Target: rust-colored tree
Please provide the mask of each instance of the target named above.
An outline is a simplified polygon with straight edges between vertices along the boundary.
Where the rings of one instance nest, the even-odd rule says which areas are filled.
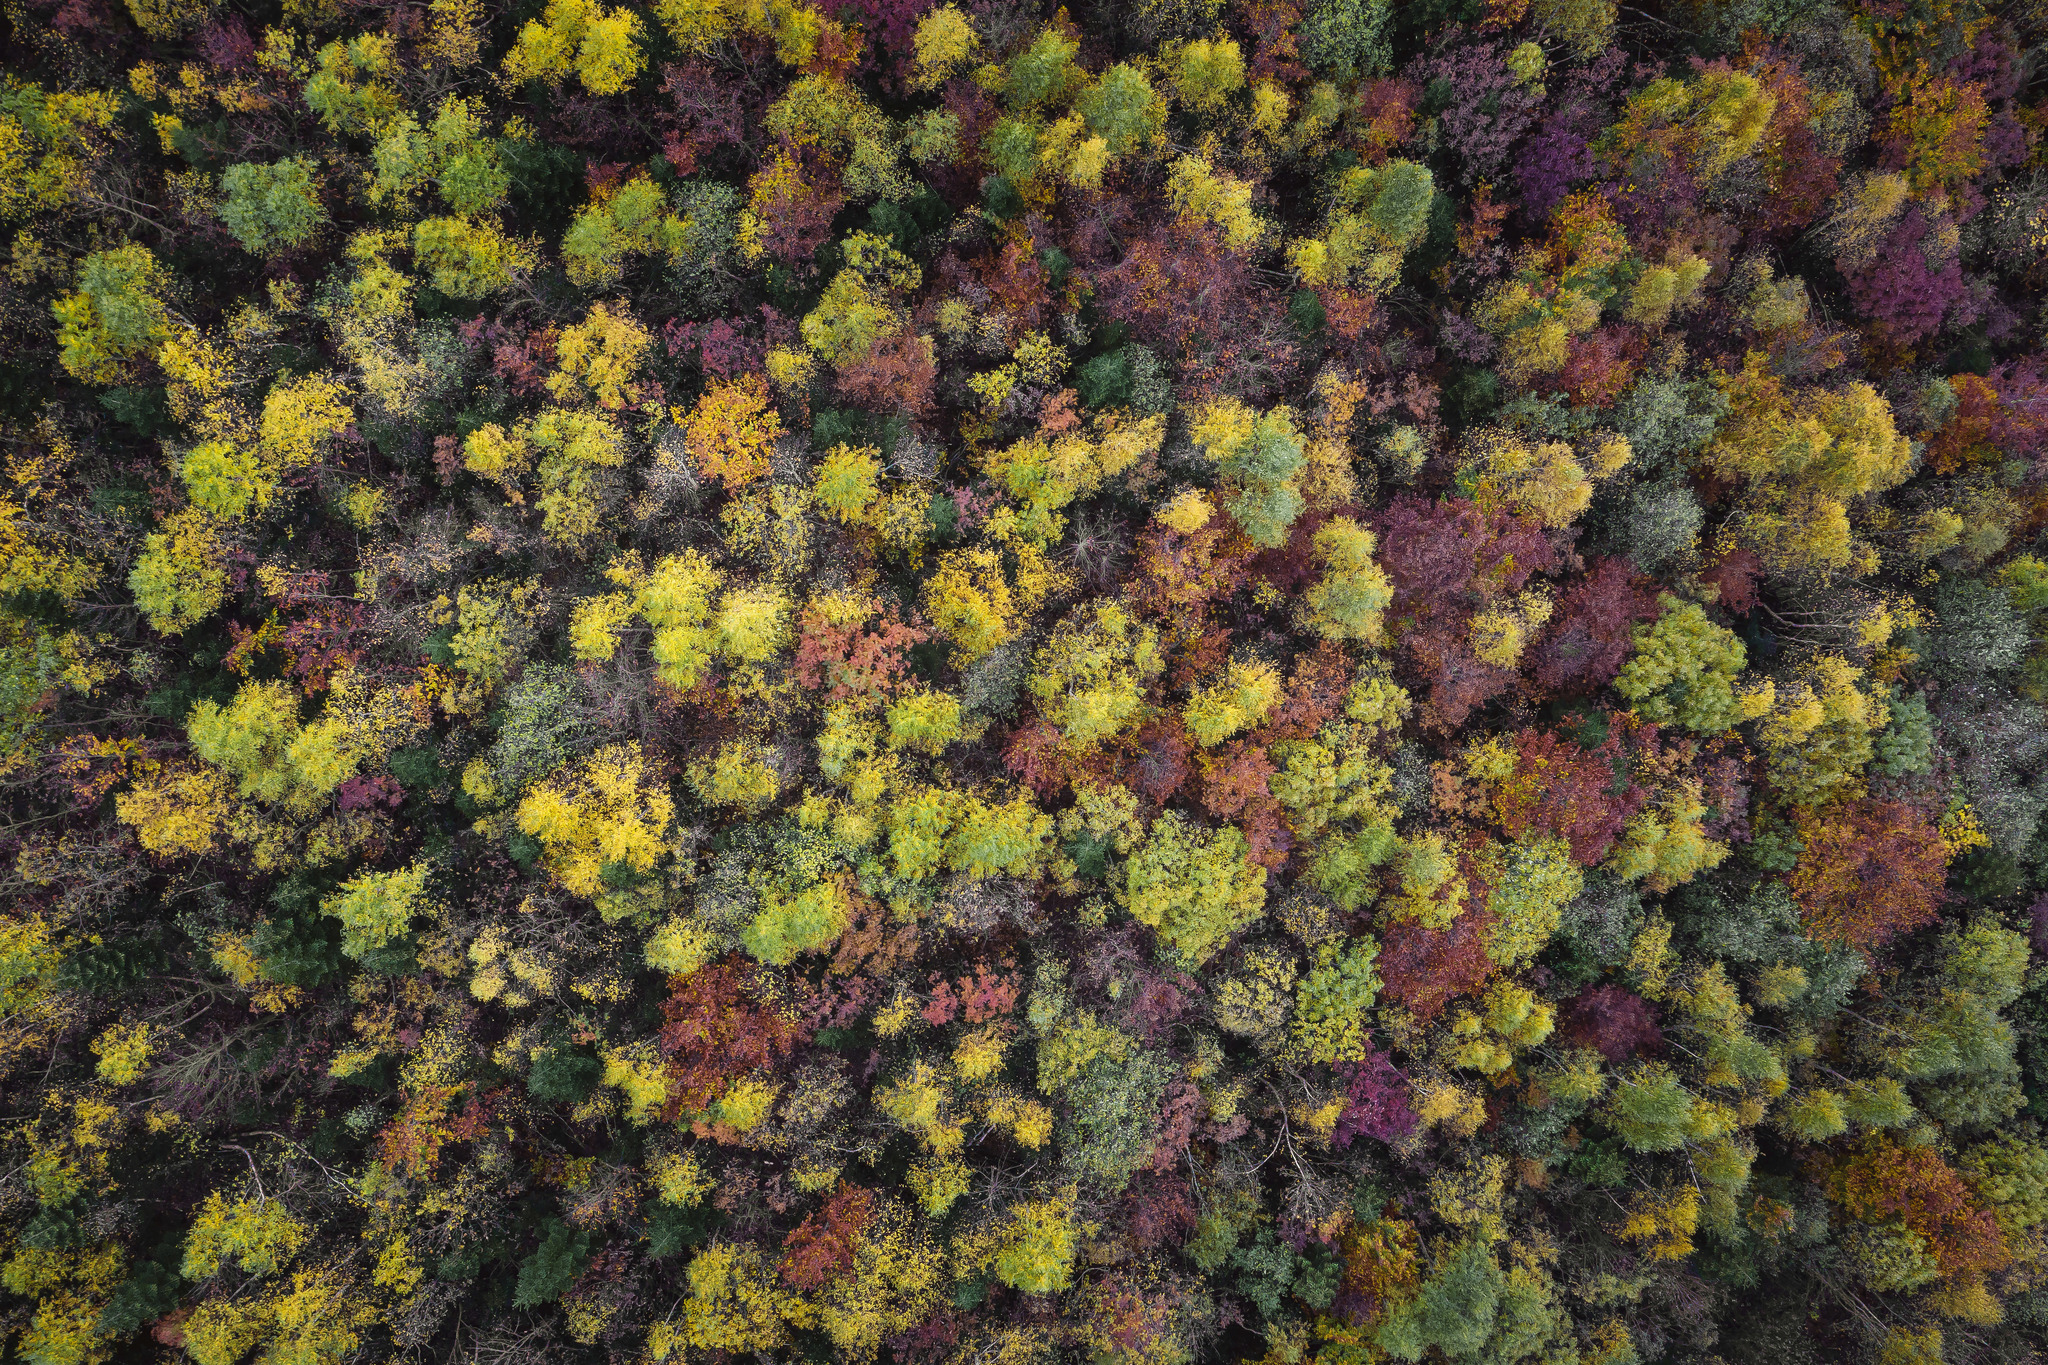
[[[756,1002],[748,988],[748,974],[737,959],[710,966],[671,984],[671,994],[663,1004],[664,1025],[659,1036],[660,1051],[667,1060],[670,1079],[666,1117],[670,1122],[683,1111],[702,1109],[720,1096],[732,1080],[787,1059],[799,1041],[796,1025],[779,1012]]]
[[[1906,932],[1938,921],[1943,898],[1947,855],[1939,830],[1923,813],[1903,803],[1865,798],[1837,803],[1821,811],[1802,812],[1796,824],[1805,848],[1788,881],[1801,908],[1808,936],[1870,951]]]

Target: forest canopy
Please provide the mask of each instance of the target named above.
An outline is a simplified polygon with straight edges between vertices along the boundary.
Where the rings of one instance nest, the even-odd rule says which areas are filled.
[[[6,0],[0,133],[0,1363],[1095,1365],[2041,1365],[2048,1299],[2048,13],[2041,0],[1142,0],[1057,6],[1034,0]]]

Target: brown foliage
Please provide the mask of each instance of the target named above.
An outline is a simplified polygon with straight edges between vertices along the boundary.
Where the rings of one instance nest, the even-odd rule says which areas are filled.
[[[1874,1225],[1895,1217],[1926,1241],[1944,1276],[1999,1269],[2011,1256],[1993,1214],[1979,1204],[1969,1188],[1934,1147],[1907,1147],[1881,1132],[1867,1135],[1831,1164],[1826,1178],[1830,1195],[1852,1218]]]
[[[749,998],[747,976],[733,958],[682,979],[671,979],[671,995],[662,1006],[665,1023],[659,1035],[660,1047],[669,1064],[670,1086],[665,1118],[672,1122],[682,1111],[702,1109],[719,1096],[733,1079],[788,1058],[799,1040],[796,1025],[777,1012],[762,1007]]]
[[[1615,724],[1599,746],[1590,750],[1547,731],[1523,730],[1514,737],[1518,765],[1511,776],[1491,789],[1488,804],[1494,817],[1512,838],[1520,842],[1531,830],[1543,830],[1566,839],[1576,860],[1589,867],[1603,859],[1628,820],[1644,805],[1648,794],[1631,779],[1632,759],[1623,744],[1623,728]],[[1655,728],[1646,726],[1649,747],[1654,748]]]
[[[1788,882],[1802,910],[1808,935],[1869,951],[1908,931],[1937,921],[1944,896],[1946,850],[1938,829],[1920,812],[1904,803],[1864,799],[1838,803],[1822,811],[1803,813],[1797,827],[1806,847]]]
[[[1195,752],[1195,746],[1182,718],[1177,713],[1153,721],[1140,728],[1127,743],[1130,759],[1118,772],[1118,779],[1155,802],[1163,804],[1179,791],[1192,774],[1191,760]]]
[[[1484,948],[1486,932],[1493,918],[1490,911],[1477,907],[1467,909],[1443,929],[1430,929],[1412,921],[1395,921],[1384,928],[1378,962],[1386,997],[1406,1008],[1423,1024],[1433,1020],[1451,999],[1477,990],[1494,970]]]
[[[825,619],[815,606],[807,606],[800,618],[794,674],[799,685],[807,689],[826,689],[826,701],[889,696],[905,685],[910,649],[930,637],[920,625],[884,618],[871,623],[837,626]]]
[[[937,368],[932,339],[907,329],[880,339],[863,358],[840,369],[835,382],[840,393],[852,402],[871,409],[922,415],[930,409]]]
[[[1182,625],[1199,614],[1209,602],[1230,596],[1244,583],[1253,547],[1224,517],[1218,516],[1205,526],[1185,536],[1157,522],[1139,536],[1137,573],[1132,588],[1132,601],[1139,609]]]
[[[1528,673],[1542,687],[1564,692],[1588,691],[1607,685],[1621,668],[1633,646],[1634,624],[1653,619],[1658,613],[1656,596],[1640,580],[1627,560],[1602,558],[1589,561],[1586,573],[1561,595],[1553,624],[1528,659]]]
[[[842,1184],[821,1209],[807,1216],[785,1239],[779,1270],[783,1281],[798,1292],[812,1293],[852,1268],[859,1239],[875,1217],[875,1198],[872,1189]]]

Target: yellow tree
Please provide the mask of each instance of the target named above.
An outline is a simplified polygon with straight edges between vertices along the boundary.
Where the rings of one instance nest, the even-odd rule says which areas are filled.
[[[1741,370],[1718,379],[1731,410],[1706,453],[1709,465],[1718,473],[1741,482],[1741,540],[1775,572],[1832,574],[1848,568],[1861,572],[1875,565],[1874,552],[1853,543],[1849,512],[1856,500],[1889,490],[1905,480],[1912,463],[1912,443],[1897,430],[1887,401],[1868,385],[1857,381],[1838,389],[1791,389],[1769,369],[1766,356],[1752,351]]]
[[[596,898],[604,892],[604,870],[617,865],[639,874],[652,870],[665,848],[664,842],[675,811],[669,791],[655,782],[637,743],[611,745],[566,768],[528,791],[517,809],[517,828],[541,843],[549,868],[563,887],[578,896]]]

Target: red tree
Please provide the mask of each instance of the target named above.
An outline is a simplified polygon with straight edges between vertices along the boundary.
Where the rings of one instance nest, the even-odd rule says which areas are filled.
[[[1518,760],[1515,772],[1492,789],[1490,804],[1494,817],[1509,835],[1519,841],[1532,830],[1543,830],[1567,840],[1575,859],[1588,867],[1602,860],[1629,820],[1641,809],[1648,795],[1631,780],[1632,761],[1621,725],[1613,725],[1600,745],[1590,750],[1547,731],[1523,730],[1514,737]],[[1654,726],[1640,732],[1654,749]]]
[[[786,1236],[779,1270],[783,1281],[798,1292],[813,1292],[852,1269],[858,1241],[875,1216],[874,1191],[842,1183],[822,1208],[809,1215]]]
[[[799,620],[799,637],[794,667],[796,681],[806,689],[825,688],[827,702],[860,697],[887,697],[904,685],[909,668],[908,653],[915,646],[930,637],[924,628],[885,616],[871,623],[841,626],[832,624],[813,606],[807,606]]]
[[[1472,907],[1457,917],[1446,929],[1430,929],[1411,921],[1393,922],[1384,929],[1378,963],[1386,996],[1407,1009],[1423,1024],[1433,1020],[1451,999],[1473,992],[1489,977],[1494,965],[1485,952],[1486,932],[1493,918],[1491,911]]]
[[[1518,672],[1478,657],[1471,641],[1471,618],[1486,602],[1523,589],[1534,574],[1555,568],[1556,554],[1537,521],[1484,512],[1468,499],[1449,498],[1433,503],[1413,495],[1402,495],[1379,515],[1380,559],[1396,592],[1389,613],[1402,659],[1427,689],[1424,723],[1445,733],[1455,729],[1479,706],[1513,686]]]
[[[1658,615],[1656,595],[1641,583],[1633,567],[1626,560],[1601,558],[1590,561],[1586,572],[1561,595],[1551,627],[1528,658],[1528,674],[1544,688],[1561,692],[1590,692],[1605,686],[1619,671],[1633,646],[1633,625]]]
[[[920,415],[929,410],[938,366],[930,339],[906,328],[878,341],[867,356],[840,369],[835,382],[840,393],[857,405],[881,411],[903,411]]]
[[[1662,1039],[1655,1008],[1641,997],[1612,983],[1592,987],[1573,1000],[1565,1011],[1563,1037],[1598,1050],[1612,1064],[1618,1065],[1640,1053],[1661,1051]]]

